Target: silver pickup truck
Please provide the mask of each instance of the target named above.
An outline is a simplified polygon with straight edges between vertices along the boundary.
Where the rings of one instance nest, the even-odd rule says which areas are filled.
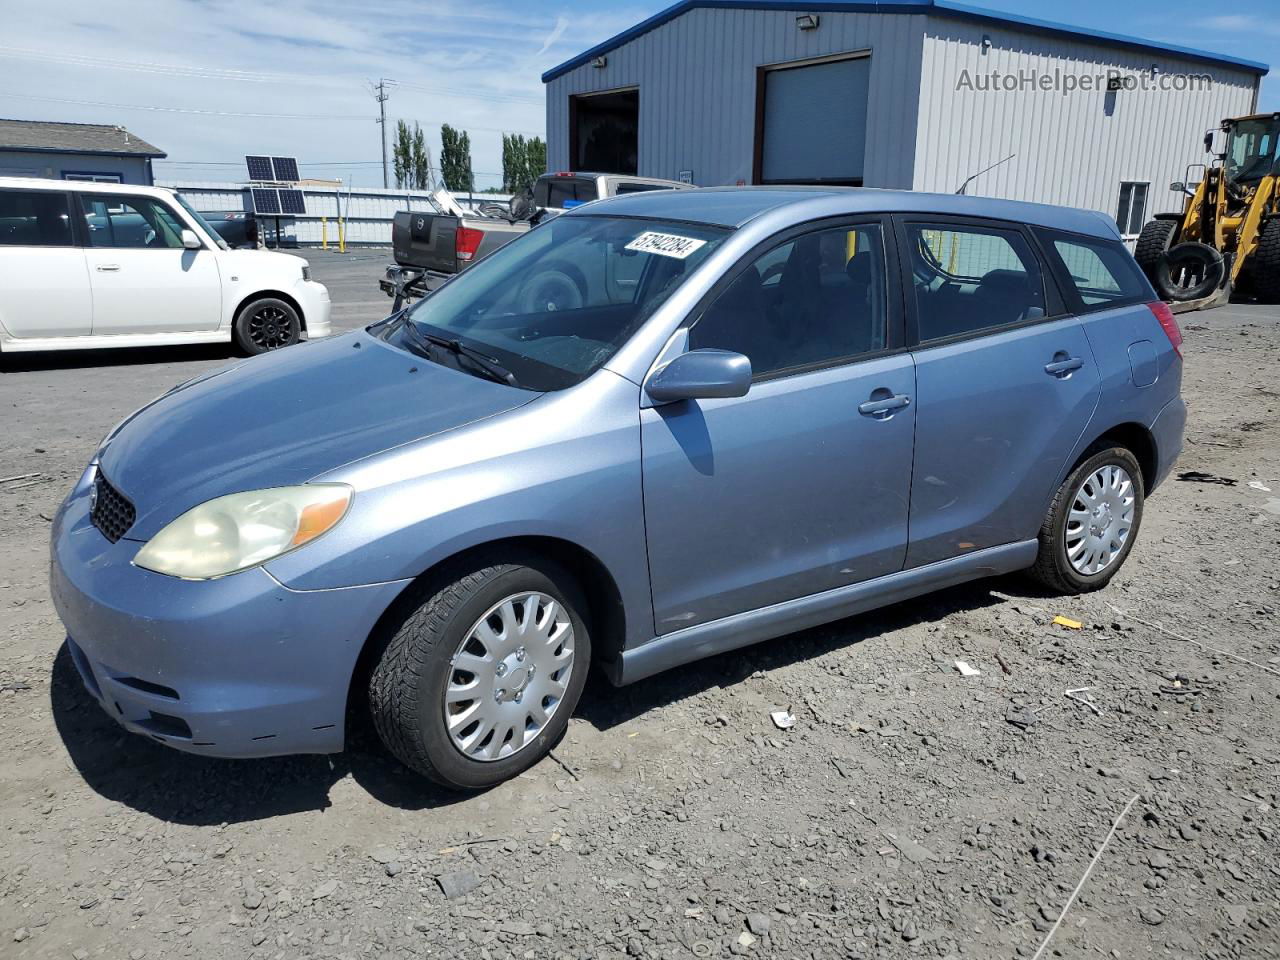
[[[437,211],[401,211],[394,215],[392,240],[395,264],[388,267],[379,287],[395,300],[394,310],[398,311],[405,300],[420,297],[539,223],[573,207],[603,198],[645,191],[691,189],[692,185],[677,181],[617,174],[561,172],[542,175],[534,184],[532,194],[512,201],[512,209],[506,210],[498,203],[481,205],[474,214],[465,210],[445,192],[432,195]]]

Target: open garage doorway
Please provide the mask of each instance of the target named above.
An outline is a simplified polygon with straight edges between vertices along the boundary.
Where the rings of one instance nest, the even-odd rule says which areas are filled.
[[[755,184],[803,184],[863,186],[870,65],[869,53],[859,52],[802,61],[789,62],[758,68],[754,176]]]
[[[634,88],[595,94],[570,96],[570,155],[573,170],[637,175],[638,165],[639,90]]]

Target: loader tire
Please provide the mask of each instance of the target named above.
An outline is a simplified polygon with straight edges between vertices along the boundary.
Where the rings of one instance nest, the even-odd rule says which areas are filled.
[[[1247,267],[1251,283],[1256,296],[1262,301],[1273,304],[1280,303],[1280,217],[1274,217],[1264,225],[1258,243]]]
[[[1163,255],[1169,248],[1178,231],[1179,225],[1177,221],[1156,219],[1145,224],[1136,243],[1134,257],[1148,279],[1154,283],[1155,273]]]
[[[1225,276],[1226,266],[1222,253],[1210,245],[1198,242],[1185,242],[1175,245],[1163,253],[1155,270],[1154,285],[1157,292],[1165,301],[1176,302],[1197,300],[1210,295],[1220,286]]]

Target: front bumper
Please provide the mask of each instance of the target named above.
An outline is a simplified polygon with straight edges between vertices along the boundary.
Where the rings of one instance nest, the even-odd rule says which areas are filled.
[[[68,648],[89,693],[125,728],[185,751],[219,757],[252,757],[342,751],[349,684],[362,646],[379,618],[404,586],[404,582],[319,591],[297,591],[286,588],[260,568],[212,581],[184,581],[136,568],[131,562],[141,543],[123,539],[112,545],[88,519],[89,470],[56,516],[52,533],[51,590],[55,606],[68,632]]]
[[[310,340],[331,336],[331,301],[327,288],[321,283],[309,280],[300,280],[295,288],[295,294],[302,309],[306,335]]]

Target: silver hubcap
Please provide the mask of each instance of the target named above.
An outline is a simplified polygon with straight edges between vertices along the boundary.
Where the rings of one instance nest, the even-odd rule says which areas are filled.
[[[1106,464],[1088,476],[1077,489],[1067,520],[1065,538],[1067,558],[1077,572],[1084,575],[1095,575],[1108,568],[1122,552],[1132,529],[1135,506],[1135,491],[1132,479],[1123,467]]]
[[[452,658],[449,680],[444,699],[444,719],[454,746],[467,757],[482,761],[503,760],[529,745],[548,724],[562,702],[572,673],[574,654],[574,632],[568,613],[557,600],[542,594],[529,592],[513,595],[497,603],[471,627]]]

